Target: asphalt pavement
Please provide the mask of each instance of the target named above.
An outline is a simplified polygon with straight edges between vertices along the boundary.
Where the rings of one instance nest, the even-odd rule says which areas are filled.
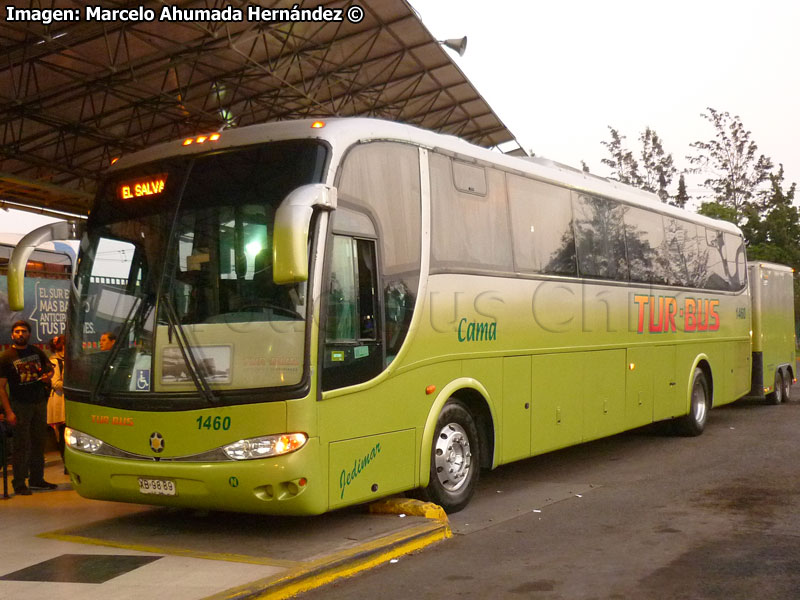
[[[795,386],[791,403],[775,406],[743,401],[712,411],[705,434],[695,438],[670,437],[651,427],[512,464],[483,475],[475,501],[460,513],[449,516],[454,538],[353,578],[341,580],[300,598],[343,599],[347,598],[418,599],[465,598],[529,598],[553,600],[627,599],[670,600],[800,599],[800,445],[800,390]]]

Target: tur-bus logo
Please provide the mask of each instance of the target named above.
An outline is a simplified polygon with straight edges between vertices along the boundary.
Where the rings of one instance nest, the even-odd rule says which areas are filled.
[[[679,331],[679,322],[683,321],[681,331],[690,332],[717,331],[720,326],[719,316],[716,309],[719,305],[719,300],[685,298],[683,307],[679,308],[677,298],[666,296],[657,296],[635,295],[633,299],[638,308],[638,320],[637,333],[662,333],[675,332]]]

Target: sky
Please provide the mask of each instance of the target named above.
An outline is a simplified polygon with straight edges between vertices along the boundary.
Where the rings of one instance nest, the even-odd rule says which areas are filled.
[[[708,107],[739,116],[763,154],[784,165],[786,183],[800,182],[800,67],[799,2],[780,0],[705,0],[658,2],[619,0],[563,0],[543,2],[538,0],[409,0],[436,39],[469,37],[465,56],[450,55],[526,151],[580,168],[582,159],[597,175],[611,175],[601,159],[609,156],[601,141],[610,139],[608,125],[626,136],[625,145],[637,154],[641,147],[638,137],[648,126],[656,131],[680,170],[688,167],[689,143],[714,138],[714,127],[700,116]],[[698,182],[687,179],[690,195],[700,193]]]
[[[638,137],[647,126],[657,132],[680,170],[688,167],[689,143],[714,138],[714,128],[700,116],[708,107],[738,115],[763,154],[784,165],[787,184],[800,181],[800,69],[796,63],[800,57],[800,2],[781,0],[674,0],[668,3],[637,0],[542,0],[409,0],[436,39],[469,37],[465,57],[451,56],[526,151],[577,167],[585,160],[593,173],[607,177],[611,173],[600,161],[608,155],[601,141],[610,139],[608,125],[625,135],[627,148],[638,151]],[[25,232],[49,220],[43,217],[0,211],[0,231]],[[700,195],[700,177],[688,178],[690,196]]]

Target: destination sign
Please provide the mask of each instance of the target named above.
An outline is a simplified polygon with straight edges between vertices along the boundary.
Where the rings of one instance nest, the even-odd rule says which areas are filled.
[[[151,197],[159,195],[164,191],[167,178],[167,174],[159,174],[121,183],[118,186],[117,190],[119,199],[126,200],[147,197]]]

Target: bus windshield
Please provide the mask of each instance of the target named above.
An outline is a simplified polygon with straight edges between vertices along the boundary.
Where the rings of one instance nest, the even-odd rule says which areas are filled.
[[[144,398],[168,408],[187,408],[208,400],[228,404],[269,399],[262,394],[254,397],[243,390],[299,387],[303,381],[306,334],[306,284],[278,285],[272,278],[272,242],[275,212],[283,199],[298,186],[322,181],[327,151],[319,142],[307,140],[273,143],[152,163],[114,174],[101,189],[83,240],[72,304],[69,375],[66,386],[72,390],[90,392],[92,402],[133,407]]]

